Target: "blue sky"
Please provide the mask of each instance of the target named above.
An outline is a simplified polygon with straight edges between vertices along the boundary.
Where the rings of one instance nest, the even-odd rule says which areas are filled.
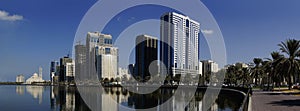
[[[95,0],[13,0],[8,0],[0,2],[0,58],[0,81],[14,81],[17,74],[24,74],[26,78],[38,71],[39,66],[43,67],[44,78],[49,80],[49,65],[51,60],[57,60],[72,51],[73,40],[78,26],[82,18],[86,12],[97,1]],[[290,0],[286,1],[280,0],[208,0],[202,0],[214,16],[220,27],[223,34],[226,46],[228,63],[243,62],[251,62],[254,57],[269,57],[270,52],[278,50],[277,44],[289,38],[300,39],[300,34],[299,30],[300,22],[300,1],[296,0]],[[210,55],[205,42],[204,38],[200,38],[201,55],[202,59],[208,59]],[[123,15],[127,22],[129,19],[139,19],[131,15]],[[112,35],[117,32],[111,31]],[[109,31],[104,33],[111,33]],[[3,14],[4,12],[8,15]]]

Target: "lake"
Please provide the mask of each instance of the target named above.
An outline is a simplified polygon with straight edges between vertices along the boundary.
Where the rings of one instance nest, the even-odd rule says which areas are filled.
[[[189,91],[181,91],[177,93],[181,96],[172,97],[176,91],[176,89],[161,88],[157,90],[150,94],[136,94],[125,89],[120,87],[118,88],[105,88],[101,91],[90,91],[95,89],[91,88],[83,89],[87,92],[81,92],[79,93],[76,87],[56,86],[41,86],[19,85],[0,85],[0,105],[1,111],[88,111],[91,109],[95,109],[103,111],[129,111],[137,109],[141,109],[152,108],[151,110],[162,111],[201,111],[204,103],[203,98],[206,90],[198,90],[194,93],[186,93]],[[240,108],[244,98],[243,94],[235,91],[227,90],[222,90],[218,96],[209,109],[211,111],[236,111]],[[186,105],[184,102],[187,96],[192,96],[191,100]],[[92,95],[84,98],[79,95]],[[169,102],[165,104],[167,100]]]

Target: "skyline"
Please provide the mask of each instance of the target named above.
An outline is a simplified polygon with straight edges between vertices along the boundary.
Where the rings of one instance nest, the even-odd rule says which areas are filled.
[[[97,1],[91,0],[83,2],[78,0],[68,1],[59,1],[59,3],[54,1],[42,1],[30,0],[23,4],[15,0],[11,1],[4,1],[0,6],[1,12],[6,12],[10,15],[0,14],[0,43],[0,49],[2,53],[0,56],[1,60],[0,69],[0,81],[11,81],[15,79],[16,75],[23,74],[27,78],[37,71],[38,67],[42,66],[44,70],[44,76],[47,81],[50,68],[50,62],[71,53],[74,36],[78,25],[85,12]],[[227,51],[228,64],[239,62],[252,62],[253,57],[260,57],[262,58],[269,57],[269,52],[278,50],[277,44],[289,38],[293,38],[298,39],[300,35],[296,27],[300,25],[299,19],[300,14],[296,13],[300,9],[297,5],[298,1],[288,2],[270,1],[259,1],[260,4],[257,4],[258,1],[242,1],[230,0],[226,1],[206,0],[201,1],[208,7],[218,23],[223,34]],[[208,49],[204,38],[200,36],[200,60],[209,59]],[[129,14],[121,18],[128,23],[139,18]],[[207,29],[205,33],[214,33]],[[62,8],[67,6],[63,5],[69,3],[66,9]],[[283,7],[283,9],[275,9],[278,7]],[[55,4],[57,9],[52,9]],[[12,15],[20,15],[15,17]],[[44,12],[40,13],[42,9]],[[104,31],[103,33],[108,33]]]

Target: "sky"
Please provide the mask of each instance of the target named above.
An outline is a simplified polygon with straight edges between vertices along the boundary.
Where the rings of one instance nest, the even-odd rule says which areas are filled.
[[[57,60],[61,57],[71,54],[74,37],[78,26],[81,20],[90,7],[98,1],[96,0],[8,0],[0,2],[0,81],[15,81],[16,74],[24,74],[25,78],[30,77],[34,72],[38,72],[39,65],[43,68],[43,75],[44,79],[49,80],[49,65],[51,60]],[[253,58],[258,57],[263,58],[270,57],[270,53],[279,49],[277,44],[290,38],[300,39],[300,34],[299,30],[300,22],[300,0],[287,0],[289,1],[278,0],[201,0],[210,11],[215,18],[222,32],[226,47],[228,64],[239,62],[243,62],[247,63],[251,62]],[[157,16],[157,13],[152,14],[150,13],[146,16],[142,16],[143,12],[158,11],[168,11],[168,9],[162,9],[150,10],[146,8],[143,11],[133,10],[129,13],[116,16],[117,21],[123,21],[120,28],[115,28],[112,31],[109,25],[102,33],[109,33],[116,37],[121,29],[129,24],[135,23],[139,19],[144,18],[152,18]],[[210,55],[204,38],[200,36],[200,59],[210,59]],[[119,23],[112,23],[112,27],[116,27]],[[206,33],[212,33],[214,32],[206,29]]]

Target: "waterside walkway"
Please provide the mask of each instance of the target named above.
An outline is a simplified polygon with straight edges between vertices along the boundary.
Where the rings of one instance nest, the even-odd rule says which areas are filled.
[[[252,96],[250,100],[250,107],[252,107],[248,110],[253,111],[300,111],[300,97],[290,93],[276,92],[268,92],[258,91],[254,91]]]

